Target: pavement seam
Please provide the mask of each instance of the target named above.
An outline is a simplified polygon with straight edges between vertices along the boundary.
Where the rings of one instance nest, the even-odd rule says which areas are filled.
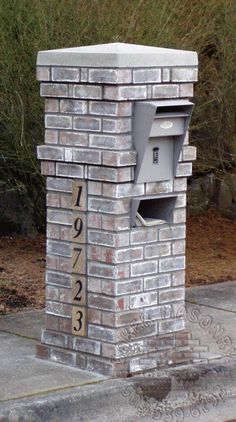
[[[227,312],[231,313],[236,314],[236,311],[228,310],[217,307],[210,305],[202,304],[197,302],[193,300],[194,301],[189,300],[185,300],[185,302],[200,306],[212,308],[220,311]]]
[[[34,341],[38,341],[36,342],[40,341],[40,339],[35,337],[32,337],[25,335],[13,332],[1,329],[0,330],[0,334],[3,333],[12,335],[25,339]]]
[[[46,396],[47,394],[60,392],[64,391],[68,391],[68,390],[89,385],[95,385],[103,382],[107,380],[107,379],[103,380],[96,380],[89,382],[85,382],[81,384],[75,384],[46,390],[20,396],[13,397],[9,399],[0,400],[0,403],[5,404],[3,403],[8,403],[12,401],[17,400],[31,398],[41,396]]]

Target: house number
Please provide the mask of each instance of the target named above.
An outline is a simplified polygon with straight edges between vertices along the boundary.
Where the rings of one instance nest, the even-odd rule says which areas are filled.
[[[78,336],[85,336],[87,331],[86,288],[87,283],[86,282],[86,231],[87,227],[86,220],[87,187],[86,181],[77,181],[73,182],[72,195],[72,201],[73,217],[71,237],[72,242],[72,256],[71,260],[72,282],[72,334]]]

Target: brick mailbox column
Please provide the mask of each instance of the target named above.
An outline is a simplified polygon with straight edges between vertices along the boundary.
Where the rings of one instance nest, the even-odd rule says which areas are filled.
[[[188,145],[187,129],[191,105],[188,98],[193,96],[193,82],[197,80],[197,55],[193,52],[115,43],[111,44],[38,52],[37,76],[41,84],[41,96],[45,97],[45,145],[38,146],[38,157],[41,161],[42,173],[47,177],[47,258],[46,281],[46,328],[42,334],[42,342],[37,349],[37,356],[101,373],[118,376],[184,361],[188,348],[184,317],[184,300],[185,236],[187,176],[191,176],[192,164],[196,154],[195,148]],[[152,148],[150,165],[145,151],[159,139],[159,144]],[[152,131],[147,126],[160,110],[161,121],[155,120]],[[162,146],[164,151],[163,170],[156,171],[161,160]],[[175,127],[175,119],[181,132],[171,132]]]

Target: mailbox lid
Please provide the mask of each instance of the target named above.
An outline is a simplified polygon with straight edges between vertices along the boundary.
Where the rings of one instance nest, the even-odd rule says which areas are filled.
[[[173,116],[173,118],[170,114],[166,114],[161,116],[156,116],[153,122],[150,133],[150,137],[176,136],[183,135],[185,132],[185,117],[183,116]]]

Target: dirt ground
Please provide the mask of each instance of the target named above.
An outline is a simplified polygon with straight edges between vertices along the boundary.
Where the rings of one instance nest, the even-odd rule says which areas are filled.
[[[187,286],[193,286],[210,283],[220,282],[236,279],[236,221],[232,221],[219,215],[215,210],[209,210],[206,214],[188,217],[187,226],[187,267],[186,282]],[[44,305],[44,282],[45,260],[45,237],[39,234],[35,239],[31,239],[20,236],[10,237],[0,237],[0,314],[11,312],[15,312],[24,309],[41,309]]]

